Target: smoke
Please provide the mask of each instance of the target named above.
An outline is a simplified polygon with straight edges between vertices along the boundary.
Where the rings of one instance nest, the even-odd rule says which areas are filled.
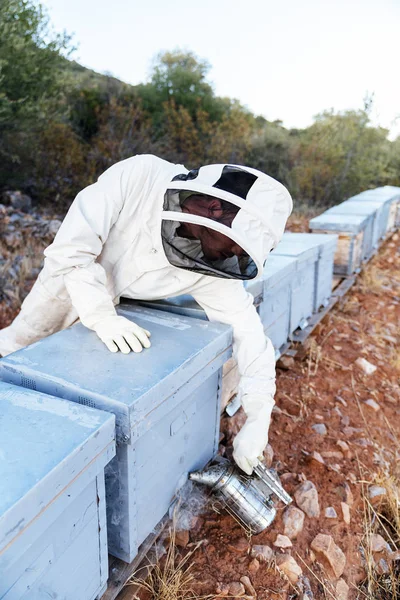
[[[209,501],[209,496],[207,490],[202,486],[197,485],[194,481],[189,480],[179,490],[176,501],[170,511],[170,518],[172,518],[176,531],[187,530],[192,529],[196,521],[196,518],[206,511]]]

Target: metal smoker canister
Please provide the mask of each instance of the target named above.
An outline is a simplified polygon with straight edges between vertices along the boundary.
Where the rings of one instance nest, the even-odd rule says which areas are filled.
[[[215,462],[203,470],[190,473],[190,479],[211,488],[217,498],[225,509],[235,517],[243,525],[254,534],[259,533],[271,524],[275,517],[276,511],[274,504],[270,496],[274,493],[287,504],[291,503],[291,498],[283,489],[280,484],[261,463],[255,468],[255,478],[244,475],[229,461],[218,456]]]

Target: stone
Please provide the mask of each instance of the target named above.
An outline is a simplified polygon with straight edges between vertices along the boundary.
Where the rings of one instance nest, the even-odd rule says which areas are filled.
[[[341,507],[342,511],[343,519],[346,524],[350,524],[351,519],[350,512],[350,508],[348,504],[344,502],[341,502]]]
[[[231,595],[234,597],[239,597],[245,595],[245,590],[246,592],[244,585],[240,582],[234,581],[229,584],[229,595]]]
[[[349,452],[350,449],[347,443],[346,442],[341,440],[337,440],[336,443],[342,450],[344,453]]]
[[[249,563],[248,567],[248,571],[253,574],[257,573],[260,567],[260,562],[255,558]]]
[[[312,517],[320,517],[320,509],[318,499],[318,493],[316,488],[314,484],[310,481],[306,479],[296,490],[294,494],[296,502],[299,508],[305,512],[307,516]]]
[[[24,194],[20,191],[6,191],[3,195],[3,201],[10,206],[17,210],[20,210],[24,212],[28,212],[32,207],[32,200],[28,195]]]
[[[311,426],[314,432],[320,435],[326,435],[327,433],[327,429],[324,423],[318,423]]]
[[[296,584],[302,574],[302,570],[295,560],[291,555],[287,554],[281,554],[276,556],[276,564],[279,570],[287,576],[289,580],[292,584]]]
[[[274,545],[280,548],[285,548],[292,547],[292,543],[290,539],[285,535],[278,534],[276,539],[274,543]]]
[[[220,596],[228,596],[229,594],[229,585],[222,582],[218,582],[217,585],[216,589],[216,593]]]
[[[239,554],[242,554],[248,551],[249,547],[249,543],[247,539],[243,537],[232,541],[229,545],[228,543],[227,546],[230,550]]]
[[[295,539],[302,532],[304,524],[304,520],[305,516],[304,512],[298,508],[292,505],[288,506],[283,513],[284,535],[291,539]]]
[[[322,452],[321,454],[324,459],[326,458],[330,458],[339,459],[339,460],[344,458],[343,453],[339,451],[325,451],[327,452]]]
[[[372,552],[379,552],[386,551],[390,553],[391,553],[391,549],[390,546],[383,537],[379,534],[372,534],[370,538],[370,548]]]
[[[276,364],[276,367],[283,370],[288,370],[294,368],[295,364],[295,361],[293,357],[285,355],[284,355],[279,358],[279,359]]]
[[[322,456],[317,451],[313,451],[309,457],[309,460],[315,461],[317,463],[323,465],[325,465],[325,462]]]
[[[243,576],[240,578],[240,582],[244,585],[245,589],[251,597],[252,596],[256,597],[256,591],[251,582],[250,578],[247,576]]]
[[[375,412],[378,412],[380,409],[380,405],[373,399],[366,399],[368,400],[364,401],[364,404]]]
[[[260,562],[268,562],[272,559],[274,555],[274,551],[267,545],[253,545],[251,549],[250,556],[258,560]]]
[[[274,454],[274,452],[271,445],[267,443],[267,445],[263,452],[264,461],[263,461],[265,465],[267,468],[271,468],[273,460]]]
[[[387,497],[387,491],[384,487],[376,485],[373,485],[368,488],[368,495],[370,500],[373,505],[377,505],[378,504]]]
[[[376,371],[377,367],[365,359],[360,357],[353,363],[367,375],[371,375]]]
[[[348,600],[349,591],[349,587],[345,581],[341,578],[337,581],[335,590],[336,594],[336,600]]]
[[[343,573],[346,563],[346,558],[342,550],[336,544],[330,535],[319,533],[313,540],[310,547],[316,554],[318,559],[331,571],[335,578],[339,578]]]
[[[334,507],[327,507],[325,510],[325,517],[328,518],[335,518],[335,520],[338,516]]]
[[[179,546],[185,548],[189,542],[189,531],[187,530],[183,530],[179,531],[175,531],[175,542],[176,546]]]

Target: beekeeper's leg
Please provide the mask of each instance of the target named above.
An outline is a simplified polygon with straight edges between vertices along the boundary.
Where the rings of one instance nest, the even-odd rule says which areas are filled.
[[[79,318],[68,296],[62,292],[63,299],[49,293],[41,281],[42,271],[30,292],[23,302],[20,312],[10,325],[0,331],[0,355],[4,356],[23,348],[71,325]]]

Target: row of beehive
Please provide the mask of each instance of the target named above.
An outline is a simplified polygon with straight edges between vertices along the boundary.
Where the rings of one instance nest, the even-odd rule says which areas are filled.
[[[0,573],[7,572],[0,584],[0,599],[38,598],[57,593],[65,597],[94,598],[101,593],[107,578],[107,551],[128,562],[134,558],[140,545],[167,511],[176,493],[186,480],[190,471],[204,466],[216,453],[218,448],[222,369],[231,354],[231,332],[229,327],[207,322],[200,308],[187,298],[177,298],[167,305],[180,315],[122,301],[117,311],[152,331],[152,350],[138,355],[110,354],[94,333],[78,324],[0,360],[0,453],[4,459],[0,465]],[[336,236],[287,234],[271,258],[263,280],[249,285],[266,330],[278,349],[286,342],[289,335],[330,297],[332,267]],[[107,501],[108,548],[105,536],[105,497]],[[116,429],[116,451],[113,442],[114,417]],[[295,301],[302,294],[302,302]]]
[[[325,233],[336,233],[339,237],[337,250],[334,263],[334,274],[339,275],[350,275],[358,271],[362,263],[369,260],[387,234],[400,226],[400,187],[390,186],[385,186],[365,191],[350,198],[344,202],[329,209],[319,216],[310,221],[310,228],[312,232]]]
[[[84,600],[99,596],[107,580],[107,542],[105,537],[105,496],[107,497],[108,550],[114,555],[131,562],[141,544],[168,509],[190,471],[204,466],[217,453],[221,391],[222,367],[231,353],[231,334],[228,327],[204,322],[205,315],[192,298],[182,297],[143,308],[127,302],[118,307],[119,313],[152,330],[152,350],[138,355],[110,354],[94,334],[79,324],[0,360],[0,599],[31,599],[54,596]],[[296,328],[329,300],[337,235],[287,234],[269,259],[263,280],[248,285],[267,333],[278,352]],[[365,231],[373,233],[377,229],[365,229],[360,243],[365,252],[372,252]],[[390,227],[380,211],[379,238]],[[225,367],[227,381],[231,375],[230,393],[234,391],[233,369]],[[116,423],[116,456],[114,458],[114,417]],[[393,208],[383,214],[393,215]]]

